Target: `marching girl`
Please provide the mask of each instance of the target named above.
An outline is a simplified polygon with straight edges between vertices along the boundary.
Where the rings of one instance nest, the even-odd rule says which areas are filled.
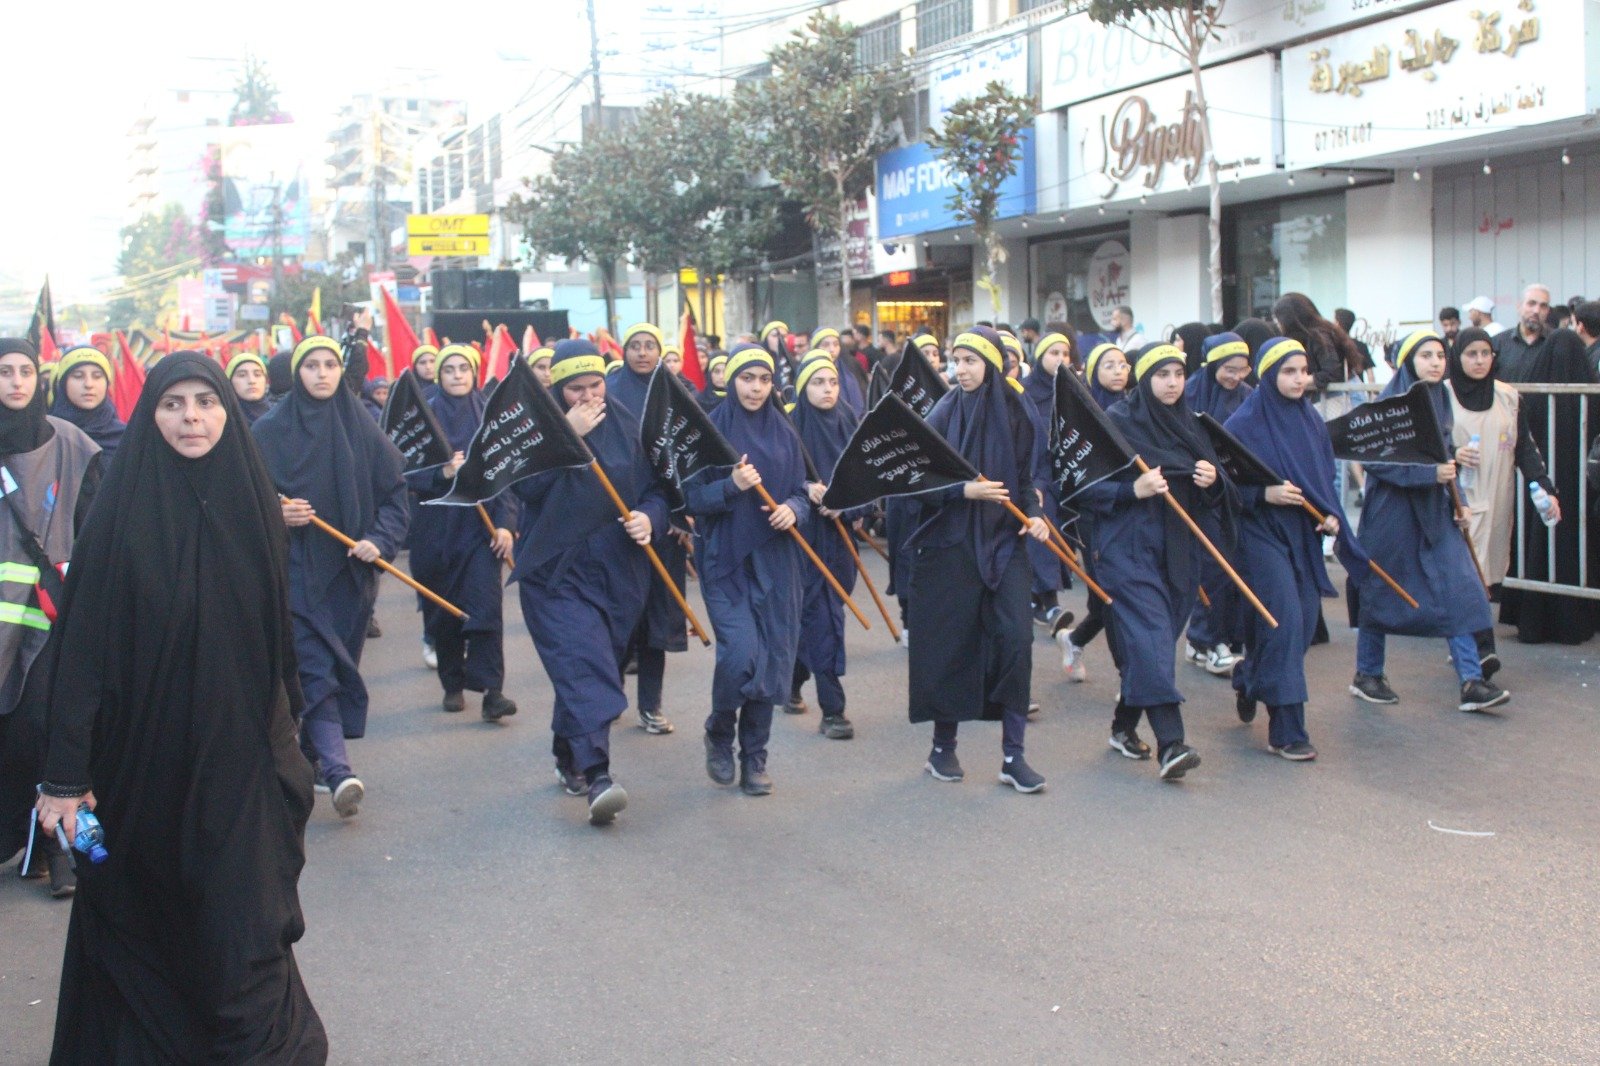
[[[650,588],[650,562],[638,545],[652,543],[666,529],[667,499],[646,461],[633,412],[608,397],[605,361],[591,342],[575,339],[557,343],[551,366],[556,399],[631,511],[623,521],[592,470],[582,468],[553,471],[515,483],[511,489],[523,502],[520,544],[513,580],[518,581],[523,616],[555,692],[552,750],[560,783],[569,796],[587,796],[591,825],[608,825],[628,804],[627,792],[611,777],[610,727],[628,705],[621,669]]]
[[[638,691],[637,711],[641,727],[650,735],[672,734],[674,727],[662,710],[666,653],[687,651],[686,618],[672,594],[652,570],[648,598],[633,637],[633,651],[637,664]],[[638,323],[623,333],[624,359],[609,370],[606,387],[609,400],[627,410],[634,418],[632,427],[637,433],[643,416],[650,378],[664,358],[666,347],[661,331],[650,323]],[[657,547],[658,555],[679,589],[685,587],[688,554],[686,533],[661,527],[667,535]]]
[[[330,791],[335,811],[344,819],[356,814],[364,795],[364,784],[352,771],[345,741],[365,735],[369,696],[359,666],[376,595],[375,559],[393,559],[408,529],[407,490],[400,453],[348,388],[344,388],[339,343],[325,336],[311,336],[297,345],[291,360],[292,388],[283,400],[251,427],[267,467],[282,497],[283,518],[289,528],[289,597],[296,653],[306,709],[301,719],[301,746],[318,771],[318,786]],[[350,550],[310,524],[315,515],[358,541]]]
[[[1033,486],[1035,428],[1022,402],[1005,381],[1004,343],[993,329],[977,327],[957,337],[952,349],[958,388],[942,397],[927,420],[985,478],[917,497],[923,520],[907,543],[914,552],[909,621],[919,636],[909,655],[909,716],[912,723],[933,722],[933,743],[925,768],[938,781],[961,781],[965,775],[956,756],[957,730],[963,720],[1001,721],[1003,758],[998,780],[1023,793],[1042,791],[1046,780],[1025,762],[1024,749],[1031,677],[1030,574],[1025,550],[1021,550],[1016,519],[1001,504],[1008,499],[1028,516],[1027,533],[1041,542],[1049,536]]]
[[[468,613],[463,620],[424,601],[425,638],[434,650],[438,677],[444,692],[442,710],[455,714],[465,710],[465,690],[482,693],[481,718],[493,722],[517,713],[517,705],[503,694],[504,673],[501,562],[511,556],[515,505],[504,494],[482,505],[495,528],[490,536],[476,507],[438,506],[418,507],[408,538],[413,577]],[[438,391],[428,403],[438,419],[453,454],[447,465],[406,474],[411,491],[423,501],[445,495],[481,422],[488,399],[477,385],[480,355],[471,346],[451,344],[442,349],[438,363]]]
[[[267,363],[257,353],[245,352],[237,355],[229,362],[226,373],[247,426],[251,426],[272,408],[272,403],[268,398],[268,384]]]
[[[546,389],[551,389],[551,364],[555,349],[547,346],[543,346],[536,349],[528,355],[528,363],[535,376]]]
[[[850,411],[856,413],[857,419],[866,409],[866,389],[862,380],[863,374],[852,352],[841,355],[842,345],[839,331],[832,328],[820,328],[812,335],[812,351],[804,358],[811,359],[817,351],[824,352],[834,363],[839,382],[840,398]],[[795,390],[797,403],[799,388],[796,383]]]
[[[1327,573],[1322,551],[1323,535],[1336,536],[1336,547],[1349,574],[1364,574],[1367,557],[1354,540],[1336,494],[1334,458],[1324,421],[1306,395],[1312,380],[1305,349],[1299,341],[1272,337],[1258,351],[1255,368],[1259,385],[1230,418],[1225,427],[1285,481],[1272,487],[1240,486],[1241,508],[1237,568],[1280,625],[1269,628],[1252,610],[1242,619],[1247,653],[1233,673],[1237,714],[1246,724],[1254,720],[1258,703],[1266,703],[1269,715],[1269,751],[1291,761],[1309,761],[1317,756],[1306,729],[1305,706],[1308,694],[1303,660],[1315,633],[1321,598],[1336,595]],[[1319,526],[1302,504],[1309,502],[1328,520]]]
[[[433,389],[437,387],[437,364],[440,350],[432,344],[423,344],[414,349],[412,359],[412,368],[425,399],[431,398]]]
[[[1358,632],[1356,672],[1349,693],[1370,703],[1391,704],[1399,702],[1384,673],[1386,635],[1445,637],[1460,685],[1459,711],[1481,711],[1507,703],[1511,695],[1484,678],[1474,634],[1492,626],[1488,599],[1456,519],[1449,486],[1458,476],[1454,462],[1436,465],[1367,463],[1368,479],[1360,532],[1362,544],[1421,605],[1414,610],[1386,587],[1371,580],[1350,584]],[[1426,329],[1409,335],[1398,348],[1395,374],[1378,398],[1401,396],[1419,381],[1426,386],[1447,445],[1454,427],[1450,401],[1443,384],[1448,369],[1444,341]]]
[[[756,797],[769,794],[773,787],[766,768],[773,707],[787,698],[792,684],[804,591],[799,550],[787,532],[810,505],[804,459],[798,435],[773,398],[775,380],[772,354],[755,345],[743,344],[731,351],[727,369],[730,396],[709,417],[744,460],[727,476],[684,486],[688,510],[698,518],[697,529],[702,538],[701,589],[717,640],[711,711],[704,728],[708,776],[721,786],[735,781],[734,740],[739,742],[739,781],[742,792]],[[764,484],[777,506],[769,510],[752,488]]]
[[[726,382],[726,369],[729,356],[724,352],[719,352],[711,357],[706,368],[706,385],[698,394],[697,398],[702,409],[709,413],[724,401],[727,395]]]
[[[1180,705],[1184,700],[1175,683],[1173,651],[1196,599],[1202,548],[1178,515],[1160,497],[1170,493],[1191,515],[1231,505],[1229,484],[1220,476],[1215,451],[1183,400],[1185,355],[1172,345],[1158,344],[1141,349],[1134,364],[1135,384],[1108,413],[1133,450],[1151,468],[1145,473],[1132,472],[1094,484],[1078,495],[1094,522],[1092,546],[1096,578],[1117,601],[1107,618],[1107,632],[1121,672],[1121,687],[1109,745],[1128,757],[1147,759],[1149,752],[1135,731],[1141,712],[1148,718],[1156,739],[1161,779],[1176,780],[1201,763],[1199,753],[1185,742]]]
[[[1070,369],[1072,360],[1070,339],[1059,333],[1050,333],[1040,338],[1035,347],[1035,364],[1023,384],[1023,398],[1035,425],[1036,445],[1034,487],[1043,498],[1044,515],[1052,521],[1057,521],[1060,513],[1060,499],[1052,479],[1047,453],[1050,428],[1053,417],[1055,375],[1064,364]],[[1059,605],[1059,592],[1070,584],[1067,568],[1045,543],[1029,542],[1027,549],[1031,572],[1033,619],[1036,624],[1058,632],[1071,624],[1072,615]]]
[[[1085,363],[1084,374],[1092,396],[1103,410],[1108,410],[1122,399],[1131,373],[1131,368],[1122,350],[1114,344],[1101,344],[1092,349]],[[1059,616],[1052,630],[1054,638],[1061,647],[1063,670],[1069,680],[1080,683],[1086,680],[1086,669],[1082,659],[1084,649],[1104,627],[1103,601],[1091,594],[1087,600],[1086,614],[1082,623],[1068,631],[1060,621],[1064,617],[1070,625],[1070,614]],[[1080,510],[1076,526],[1078,536],[1084,544],[1085,569],[1093,575],[1093,516]],[[1137,741],[1137,735],[1130,732],[1130,737],[1144,753],[1129,755],[1134,758],[1148,757],[1148,747]]]
[[[99,446],[103,455],[102,463],[109,467],[126,428],[118,416],[110,394],[113,372],[110,360],[93,346],[83,345],[68,349],[59,360],[53,381],[50,415],[77,426]]]
[[[805,680],[814,677],[822,716],[818,731],[830,739],[852,739],[854,727],[845,714],[845,693],[840,680],[846,669],[844,606],[815,566],[804,569],[804,593],[799,643],[787,711],[804,714],[806,707],[801,691]],[[842,376],[827,353],[815,351],[802,362],[796,377],[797,400],[791,415],[798,435],[820,478],[829,477],[860,418],[840,396]],[[856,576],[855,563],[838,532],[834,517],[842,517],[847,527],[858,511],[841,515],[820,506],[827,484],[818,482],[807,485],[811,506],[803,513],[799,526],[813,549],[848,592],[854,589]]]
[[[1185,385],[1185,401],[1192,414],[1208,414],[1219,423],[1225,423],[1254,390],[1244,381],[1251,371],[1250,349],[1237,334],[1223,333],[1204,338],[1204,327],[1194,322],[1177,331],[1185,340],[1186,363],[1200,367]],[[1230,674],[1237,660],[1235,648],[1242,643],[1245,605],[1236,588],[1208,554],[1202,557],[1201,584],[1211,603],[1197,602],[1189,620],[1185,656],[1188,662],[1218,677]],[[1201,528],[1215,541],[1221,531],[1214,522]]]

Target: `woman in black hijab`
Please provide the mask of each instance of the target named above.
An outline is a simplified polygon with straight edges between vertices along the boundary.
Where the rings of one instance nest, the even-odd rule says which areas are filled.
[[[0,506],[0,562],[21,576],[34,572],[42,575],[70,559],[77,530],[81,530],[105,465],[102,451],[82,430],[46,413],[36,351],[27,340],[0,337],[0,468],[7,483],[6,504]],[[23,845],[42,755],[42,708],[38,703],[49,673],[41,665],[52,623],[33,581],[0,581],[0,783],[0,856],[9,856]],[[53,896],[70,896],[74,882],[69,862],[54,840],[36,838],[30,864],[18,870],[23,878],[42,877],[48,865]]]
[[[68,577],[48,705],[49,741],[40,808],[41,829],[52,833],[60,821],[71,837],[78,803],[94,808],[105,829],[109,859],[82,867],[66,943],[52,1063],[201,1062],[323,1063],[327,1056],[326,1034],[298,974],[291,946],[305,931],[295,885],[304,861],[303,831],[312,803],[311,770],[295,746],[295,716],[301,706],[288,604],[286,540],[275,490],[220,367],[197,353],[179,352],[154,367],[128,427],[123,456],[108,474]]]
[[[1174,329],[1169,339],[1169,343],[1184,353],[1187,378],[1194,379],[1204,365],[1204,356],[1203,345],[1210,332],[1206,324],[1197,321],[1184,324]]]
[[[329,789],[335,810],[344,818],[356,813],[365,789],[351,769],[344,740],[364,736],[369,698],[358,668],[377,590],[373,560],[394,558],[408,528],[407,492],[400,453],[348,388],[340,388],[343,372],[338,344],[324,335],[302,340],[292,356],[293,390],[252,428],[267,468],[283,497],[283,516],[289,526],[290,604],[295,624],[295,647],[306,706],[302,726],[302,746],[317,763],[319,787]],[[309,524],[314,514],[359,542],[350,550]]]

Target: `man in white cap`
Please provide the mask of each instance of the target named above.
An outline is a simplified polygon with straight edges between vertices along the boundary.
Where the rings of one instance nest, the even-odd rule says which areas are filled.
[[[1504,331],[1505,327],[1493,321],[1494,304],[1489,297],[1481,295],[1476,297],[1465,305],[1464,309],[1467,313],[1470,323],[1474,327],[1485,330],[1492,338]]]

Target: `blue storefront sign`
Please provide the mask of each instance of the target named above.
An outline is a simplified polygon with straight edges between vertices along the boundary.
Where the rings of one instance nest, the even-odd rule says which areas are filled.
[[[961,224],[947,205],[953,183],[949,170],[926,144],[918,143],[882,154],[877,161],[877,206],[879,239],[909,236],[955,227]],[[998,216],[1003,218],[1034,213],[1035,209],[1035,153],[1031,132],[1025,132],[1020,139],[1021,154],[1016,172],[1001,185]]]

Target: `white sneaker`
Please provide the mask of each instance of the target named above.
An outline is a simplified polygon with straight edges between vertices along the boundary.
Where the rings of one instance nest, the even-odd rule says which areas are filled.
[[[1192,665],[1203,668],[1207,667],[1208,653],[1199,649],[1192,643],[1185,641],[1185,661]]]
[[[909,628],[903,628],[901,631],[901,636],[899,642],[900,646],[904,649],[909,649],[909,642],[910,632]]]
[[[360,804],[364,798],[364,785],[357,777],[349,776],[341,780],[332,792],[332,804],[337,814],[344,819],[350,818],[358,812]]]
[[[422,645],[423,650],[422,654],[422,658],[425,665],[428,669],[436,670],[438,666],[438,659],[435,647],[424,638]]]
[[[1055,639],[1062,648],[1062,667],[1067,680],[1080,683],[1086,680],[1086,670],[1082,661],[1083,650],[1070,640],[1071,631],[1058,631]]]
[[[1209,673],[1216,676],[1223,676],[1229,674],[1237,662],[1237,658],[1225,644],[1219,644],[1206,653],[1200,665]]]

